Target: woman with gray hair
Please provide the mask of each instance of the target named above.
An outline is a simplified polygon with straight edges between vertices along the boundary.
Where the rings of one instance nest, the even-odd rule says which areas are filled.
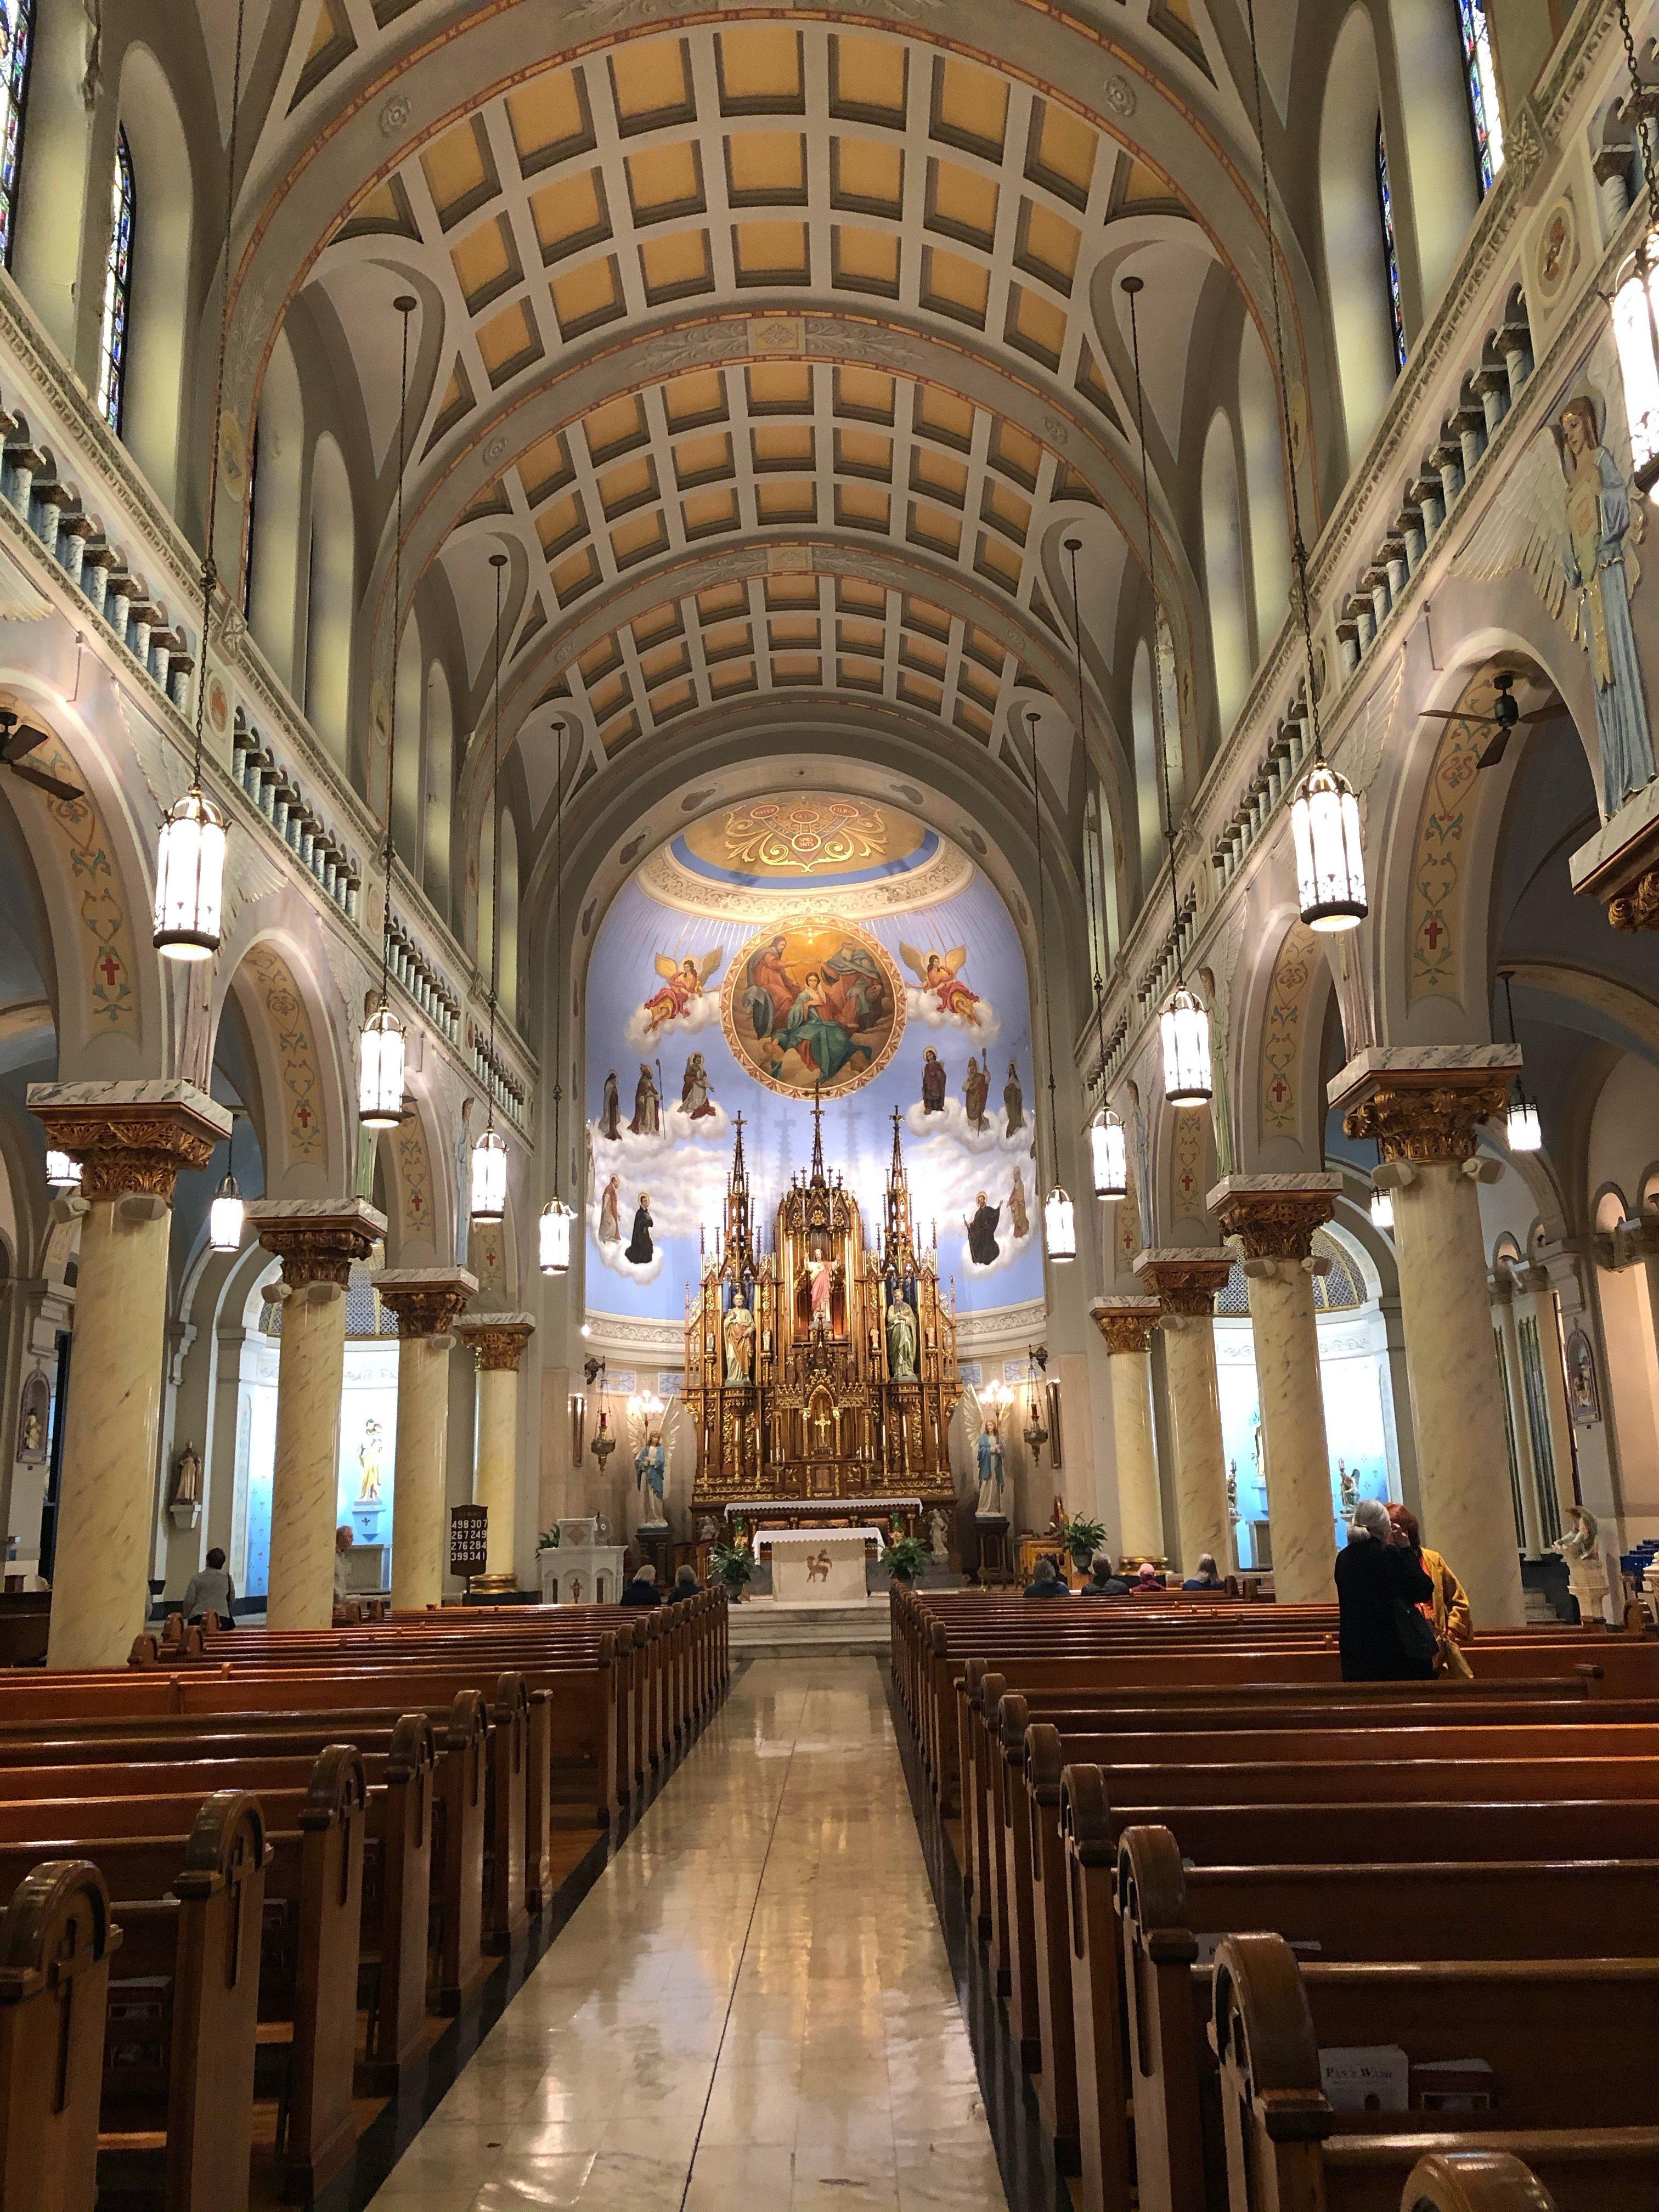
[[[1335,1559],[1335,1578],[1340,1609],[1340,1646],[1342,1679],[1353,1681],[1430,1679],[1434,1675],[1435,1644],[1432,1631],[1417,1607],[1433,1599],[1433,1586],[1414,1553],[1395,1544],[1387,1507],[1379,1500],[1361,1498],[1352,1509],[1347,1543]]]

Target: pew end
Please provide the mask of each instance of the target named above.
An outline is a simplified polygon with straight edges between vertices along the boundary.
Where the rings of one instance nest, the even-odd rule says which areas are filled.
[[[1507,2153],[1481,2150],[1436,2153],[1419,2161],[1409,2177],[1401,2199],[1401,2212],[1556,2212],[1555,2200],[1521,2160]]]
[[[63,2207],[63,2212],[92,2212],[97,2195],[96,2167],[106,2008],[111,1957],[121,1942],[103,1876],[95,1866],[79,1860],[40,1865],[19,1885],[0,1920],[0,2203],[9,2207]]]

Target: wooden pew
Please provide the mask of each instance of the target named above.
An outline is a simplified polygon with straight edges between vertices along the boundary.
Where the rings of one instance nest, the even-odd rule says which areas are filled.
[[[1419,2160],[1409,2176],[1401,2202],[1401,2212],[1557,2212],[1553,2200],[1522,2162],[1506,2151],[1455,2151],[1436,2152]]]
[[[1659,1960],[1578,1959],[1302,1966],[1279,1936],[1246,1935],[1223,1939],[1215,1958],[1212,2038],[1219,2069],[1219,2112],[1227,2212],[1265,2205],[1297,2206],[1303,2212],[1391,2212],[1419,2157],[1458,2148],[1507,2152],[1523,2161],[1565,2212],[1639,2212],[1659,2197],[1659,2127],[1652,2125],[1650,2054],[1659,2031]],[[1413,2066],[1480,2058],[1492,2067],[1497,2111],[1335,2113],[1322,2087],[1321,2050],[1380,2045],[1403,2047]]]
[[[120,1942],[103,1877],[96,1867],[82,1860],[41,1863],[22,1877],[0,1918],[0,2205],[28,2212],[94,2212],[106,1994],[111,1959]]]

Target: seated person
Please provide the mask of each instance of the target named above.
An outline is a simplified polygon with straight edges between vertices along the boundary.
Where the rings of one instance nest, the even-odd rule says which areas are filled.
[[[191,1576],[179,1607],[187,1623],[199,1622],[210,1613],[216,1615],[222,1627],[234,1627],[234,1583],[226,1567],[226,1553],[216,1546],[207,1552],[205,1566]]]
[[[1225,1586],[1218,1572],[1214,1556],[1206,1553],[1199,1556],[1196,1574],[1184,1581],[1182,1587],[1184,1591],[1199,1591],[1221,1589]]]
[[[1038,1559],[1033,1571],[1033,1580],[1024,1588],[1024,1595],[1029,1598],[1051,1598],[1069,1595],[1069,1590],[1052,1559],[1046,1556]]]
[[[696,1596],[701,1590],[695,1567],[688,1563],[681,1565],[677,1572],[672,1588],[669,1595],[671,1602],[678,1602]]]
[[[1164,1578],[1150,1560],[1144,1560],[1139,1567],[1133,1589],[1138,1594],[1161,1594],[1165,1586]]]
[[[349,1523],[337,1526],[335,1543],[333,1620],[335,1625],[349,1625],[360,1622],[364,1618],[362,1603],[349,1592],[348,1558],[355,1545],[354,1533]]]
[[[1112,1596],[1129,1594],[1129,1584],[1116,1574],[1110,1555],[1100,1553],[1092,1560],[1089,1577],[1078,1594],[1084,1596]]]
[[[624,1607],[654,1607],[661,1601],[659,1594],[656,1588],[656,1569],[647,1563],[639,1568],[620,1597],[619,1603]]]

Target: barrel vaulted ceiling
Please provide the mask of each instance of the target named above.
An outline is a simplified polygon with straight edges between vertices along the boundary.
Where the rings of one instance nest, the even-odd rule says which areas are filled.
[[[672,15],[646,0],[301,0],[249,33],[262,113],[239,193],[228,405],[246,418],[286,317],[307,318],[339,370],[341,438],[354,439],[364,605],[357,657],[362,708],[379,725],[391,658],[398,293],[416,295],[401,580],[404,604],[451,603],[474,718],[487,692],[494,552],[508,553],[503,724],[536,818],[551,807],[556,718],[572,725],[572,783],[742,714],[759,735],[879,714],[971,763],[998,759],[1027,703],[1040,707],[1047,798],[1072,823],[1081,804],[1063,537],[1078,529],[1091,667],[1089,749],[1115,802],[1133,813],[1123,660],[1148,623],[1123,274],[1145,277],[1142,337],[1159,583],[1182,659],[1201,660],[1202,593],[1188,553],[1215,332],[1270,325],[1242,10],[1224,0],[1137,0],[1066,13],[1028,0],[872,0],[862,9],[785,5]],[[1312,491],[1329,397],[1295,240],[1281,256]],[[1265,8],[1273,153],[1294,77],[1289,6]],[[230,52],[215,30],[222,94]]]

